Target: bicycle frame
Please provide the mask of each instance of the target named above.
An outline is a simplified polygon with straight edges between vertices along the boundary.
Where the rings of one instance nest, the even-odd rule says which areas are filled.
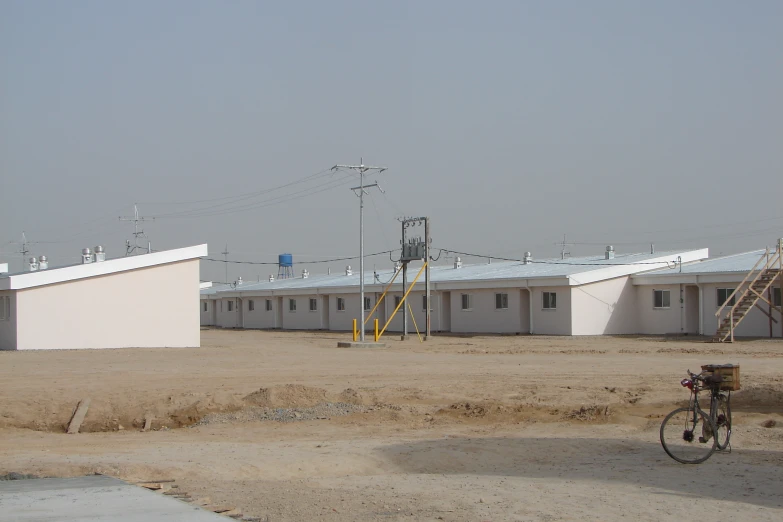
[[[688,405],[692,408],[693,414],[693,422],[696,423],[699,412],[704,413],[712,422],[716,429],[719,427],[718,417],[719,405],[721,398],[724,398],[727,404],[730,402],[730,392],[726,393],[720,390],[719,385],[706,386],[698,382],[695,375],[690,379],[685,379],[680,383],[685,387],[690,388],[692,394]],[[699,394],[708,389],[710,393],[710,403],[709,414],[702,409],[699,400]],[[709,437],[705,437],[707,440],[716,434],[710,432]]]

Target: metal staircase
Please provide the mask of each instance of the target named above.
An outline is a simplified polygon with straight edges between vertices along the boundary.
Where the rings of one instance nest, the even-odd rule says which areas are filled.
[[[777,323],[776,319],[771,316],[769,312],[761,307],[758,302],[760,300],[766,303],[783,317],[783,309],[773,304],[768,298],[772,292],[770,289],[775,287],[774,283],[779,282],[783,291],[783,239],[780,239],[774,251],[767,250],[735,290],[720,307],[715,314],[718,318],[718,328],[713,338],[713,342],[733,342],[735,329],[753,308],[755,307]],[[734,304],[730,306],[732,299],[734,297]]]

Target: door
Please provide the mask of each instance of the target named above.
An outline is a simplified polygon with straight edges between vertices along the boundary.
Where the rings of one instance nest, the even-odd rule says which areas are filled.
[[[526,289],[522,289],[520,292],[520,333],[530,333],[530,291]]]
[[[283,297],[278,297],[276,301],[276,315],[275,328],[283,329]]]
[[[330,312],[329,307],[329,296],[322,296],[321,309],[321,328],[325,330],[330,330],[329,316]]]
[[[210,324],[214,326],[217,325],[217,313],[216,315],[217,307],[217,300],[212,299],[214,300],[210,300],[211,314],[211,320]]]
[[[244,328],[244,319],[243,321],[244,313],[244,308],[245,304],[243,299],[237,297],[236,301],[237,313],[237,321],[236,328]]]
[[[440,321],[441,331],[446,332],[451,332],[451,292],[443,292],[441,295],[441,300],[440,313],[441,319]]]
[[[685,302],[684,306],[685,310],[685,333],[692,335],[697,335],[699,332],[699,311],[701,305],[699,301],[699,289],[695,286],[685,286]]]

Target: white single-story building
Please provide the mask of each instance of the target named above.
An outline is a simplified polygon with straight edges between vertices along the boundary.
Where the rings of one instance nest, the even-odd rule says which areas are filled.
[[[90,253],[83,254],[83,264],[0,276],[0,350],[148,347],[200,347],[199,315],[196,310],[199,288],[199,258],[207,255],[207,244],[108,260]]]
[[[618,254],[608,249],[603,256],[556,259],[469,265],[433,266],[431,270],[431,329],[436,332],[475,333],[528,333],[552,335],[640,334],[637,289],[630,277],[634,274],[702,260],[708,257],[708,249],[673,252]],[[353,319],[360,319],[359,276],[347,270],[342,274],[320,275],[232,285],[226,288],[202,290],[202,323],[228,328],[276,328],[285,329],[351,331]],[[365,274],[366,310],[374,308],[394,271]],[[391,316],[402,292],[401,277],[398,277],[384,300],[367,323],[367,330],[372,329],[372,319],[378,318],[382,326]],[[417,327],[423,331],[425,322],[424,280],[422,275],[408,298]],[[388,331],[402,331],[402,320],[399,313],[389,325]],[[410,267],[409,280],[413,280],[419,268]],[[409,320],[409,333],[415,332],[414,322]]]
[[[759,250],[701,261],[635,275],[631,278],[636,290],[639,329],[641,333],[656,334],[667,334],[671,333],[711,335],[715,334],[718,324],[716,313],[751,271],[766,251]],[[742,337],[783,337],[783,315],[764,302],[758,301],[736,328],[735,335]],[[764,295],[775,307],[781,307],[781,290],[783,283],[780,274]],[[747,282],[742,289],[747,288]]]

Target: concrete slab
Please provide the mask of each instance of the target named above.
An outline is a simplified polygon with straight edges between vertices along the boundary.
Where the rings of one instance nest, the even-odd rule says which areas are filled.
[[[338,342],[337,347],[340,348],[386,348],[386,343],[367,342]]]
[[[57,479],[38,479],[7,481],[0,481],[0,521],[5,522],[149,522],[154,521],[177,522],[225,522],[230,519],[186,503],[110,477],[97,476]]]

